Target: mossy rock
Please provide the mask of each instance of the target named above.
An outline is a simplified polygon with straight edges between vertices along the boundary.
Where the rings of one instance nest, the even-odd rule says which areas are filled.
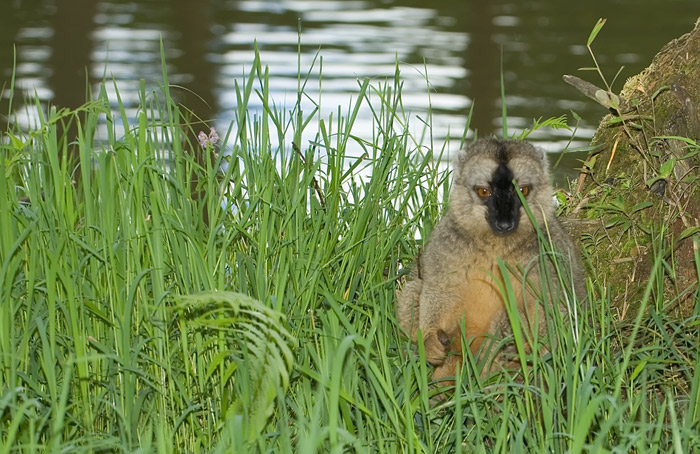
[[[652,297],[664,302],[663,310],[675,312],[682,316],[692,313],[697,289],[696,248],[694,244],[700,212],[700,88],[700,19],[692,31],[668,43],[655,57],[649,67],[627,81],[619,95],[619,103],[601,122],[592,142],[596,149],[587,162],[578,187],[579,209],[574,211],[579,220],[587,220],[582,238],[597,281],[607,288],[622,318],[635,315],[634,307],[651,283]]]

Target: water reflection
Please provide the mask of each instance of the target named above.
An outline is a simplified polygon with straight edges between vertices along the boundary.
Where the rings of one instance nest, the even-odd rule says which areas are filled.
[[[573,108],[585,119],[579,129],[580,144],[589,138],[603,112],[561,82],[561,75],[591,64],[584,43],[598,16],[608,17],[608,24],[597,40],[597,56],[610,78],[624,65],[623,78],[638,72],[665,42],[689,30],[697,16],[696,0],[668,0],[661,11],[654,0],[592,0],[588,2],[441,0],[427,4],[414,0],[315,1],[211,0],[74,0],[65,3],[52,0],[12,0],[0,20],[0,79],[5,82],[0,113],[8,112],[9,84],[13,66],[13,48],[16,44],[16,94],[12,111],[22,112],[22,93],[62,106],[75,108],[86,100],[86,77],[94,88],[100,80],[114,80],[127,107],[136,105],[140,78],[153,88],[161,80],[160,53],[162,39],[172,91],[198,118],[213,119],[224,130],[232,120],[236,104],[234,84],[252,66],[254,41],[258,43],[264,65],[269,65],[271,94],[280,108],[295,103],[299,69],[306,74],[317,55],[322,58],[322,79],[318,76],[321,59],[317,61],[307,88],[310,96],[321,103],[324,116],[348,104],[350,97],[357,95],[358,79],[369,77],[376,81],[394,77],[397,60],[404,83],[404,108],[425,119],[430,106],[436,141],[461,134],[469,107],[475,105],[472,127],[482,136],[500,131],[500,69],[503,62],[510,130],[531,126],[533,118],[563,115]],[[569,131],[542,130],[532,137],[554,151],[569,139]],[[371,130],[371,114],[364,110],[359,126]],[[19,118],[23,123],[31,122],[31,114]]]

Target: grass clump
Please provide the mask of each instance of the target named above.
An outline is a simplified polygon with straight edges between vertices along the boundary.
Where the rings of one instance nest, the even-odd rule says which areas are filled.
[[[238,110],[218,152],[208,144],[202,151],[194,138],[201,125],[188,123],[168,92],[167,76],[158,92],[141,91],[141,104],[134,119],[104,90],[78,111],[35,110],[39,122],[32,131],[9,130],[3,135],[0,170],[4,176],[0,204],[0,452],[380,452],[691,452],[700,446],[697,427],[700,384],[697,347],[699,306],[689,320],[674,322],[658,311],[623,329],[613,323],[606,288],[589,285],[589,304],[578,303],[568,317],[552,317],[551,354],[534,362],[523,381],[504,376],[487,381],[475,373],[468,356],[451,398],[436,406],[429,402],[440,389],[431,385],[423,354],[400,333],[394,314],[396,284],[443,209],[449,175],[430,146],[413,135],[402,106],[400,77],[381,83],[361,80],[353,104],[324,119],[316,108],[302,113],[300,103],[285,111],[269,98],[267,71],[257,58],[247,78],[237,85]],[[360,106],[368,106],[374,117],[373,138],[361,139],[353,128]],[[661,293],[647,291],[642,307],[654,308]],[[639,348],[634,339],[642,331],[654,342]],[[255,96],[264,108],[256,112],[247,105]],[[105,126],[107,138],[98,141],[97,128]],[[72,124],[78,138],[64,135]],[[663,283],[652,276],[649,288]]]

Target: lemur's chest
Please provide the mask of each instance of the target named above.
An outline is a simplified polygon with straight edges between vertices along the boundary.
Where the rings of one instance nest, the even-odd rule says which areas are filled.
[[[510,271],[505,271],[505,277],[497,264],[487,269],[476,267],[463,270],[461,279],[455,279],[456,275],[449,279],[450,284],[446,289],[454,303],[453,310],[449,317],[456,321],[464,318],[467,332],[473,335],[490,333],[494,332],[495,326],[505,317],[506,301],[511,300],[520,311],[525,304],[524,293],[530,293],[526,290],[529,284],[523,285],[522,277]]]

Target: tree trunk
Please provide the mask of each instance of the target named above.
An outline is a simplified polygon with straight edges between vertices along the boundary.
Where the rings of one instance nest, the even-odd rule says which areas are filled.
[[[692,31],[668,43],[655,57],[649,67],[627,81],[618,96],[567,75],[565,79],[585,94],[609,108],[610,113],[604,117],[592,141],[596,148],[584,166],[576,193],[578,205],[574,212],[578,219],[586,219],[583,238],[584,247],[590,254],[597,281],[607,286],[623,318],[634,313],[629,311],[648,286],[652,284],[652,296],[669,304],[663,308],[688,316],[693,310],[698,277],[696,268],[698,220],[700,212],[700,117],[700,19]]]

